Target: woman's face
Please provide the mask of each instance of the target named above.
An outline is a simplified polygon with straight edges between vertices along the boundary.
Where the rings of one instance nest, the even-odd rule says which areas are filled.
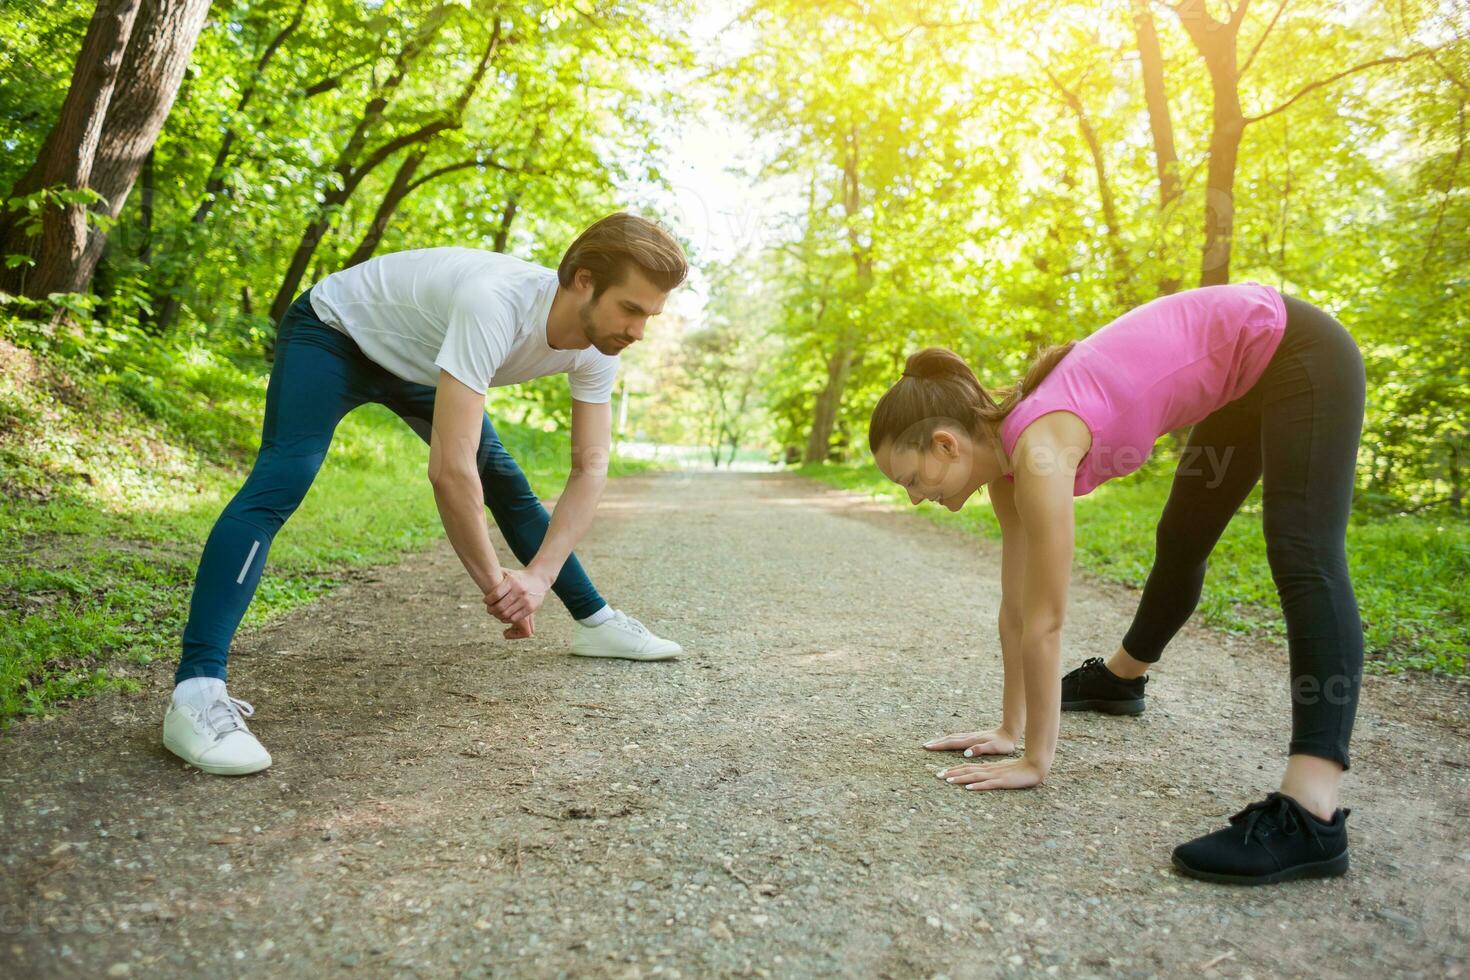
[[[956,512],[983,484],[1000,476],[1000,464],[966,432],[942,428],[934,431],[927,449],[896,445],[892,440],[881,446],[875,455],[875,461],[881,471],[892,481],[905,489],[914,506],[930,499]]]

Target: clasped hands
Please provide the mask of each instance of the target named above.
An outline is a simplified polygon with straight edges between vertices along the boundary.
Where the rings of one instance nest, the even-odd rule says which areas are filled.
[[[499,582],[483,596],[488,613],[509,626],[502,634],[507,639],[520,639],[534,635],[534,614],[543,603],[551,583],[543,576],[528,569],[522,570],[504,570]]]

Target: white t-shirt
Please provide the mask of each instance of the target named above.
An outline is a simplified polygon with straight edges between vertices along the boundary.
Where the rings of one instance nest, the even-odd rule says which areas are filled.
[[[401,379],[435,387],[441,368],[477,393],[557,373],[567,373],[572,396],[582,402],[609,403],[620,360],[591,347],[579,350],[553,349],[546,340],[547,319],[558,283],[556,271],[500,253],[461,247],[442,247],[389,253],[327,276],[311,288],[310,303],[323,322],[351,337],[367,357]]]

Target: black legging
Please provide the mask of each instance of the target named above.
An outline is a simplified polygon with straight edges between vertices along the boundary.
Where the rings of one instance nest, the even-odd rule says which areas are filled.
[[[1286,622],[1292,685],[1292,737],[1289,750],[1349,764],[1348,746],[1357,706],[1363,658],[1362,630],[1347,564],[1345,542],[1365,400],[1365,369],[1356,343],[1339,322],[1311,305],[1286,296],[1287,321],[1283,338],[1260,379],[1245,395],[1202,420],[1193,428],[1158,526],[1155,560],[1123,648],[1138,661],[1155,662],[1198,604],[1210,552],[1241,503],[1262,476],[1264,530],[1268,559]]]

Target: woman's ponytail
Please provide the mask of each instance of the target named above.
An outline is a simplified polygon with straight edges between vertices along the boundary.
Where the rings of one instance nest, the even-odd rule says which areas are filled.
[[[1040,353],[1017,384],[991,392],[983,387],[966,361],[952,350],[935,347],[922,349],[910,355],[900,378],[879,400],[870,419],[869,443],[872,453],[891,440],[900,440],[906,445],[926,446],[935,429],[946,423],[957,425],[974,436],[983,423],[999,424],[1021,399],[1032,393],[1075,346],[1075,341],[1049,348]]]

